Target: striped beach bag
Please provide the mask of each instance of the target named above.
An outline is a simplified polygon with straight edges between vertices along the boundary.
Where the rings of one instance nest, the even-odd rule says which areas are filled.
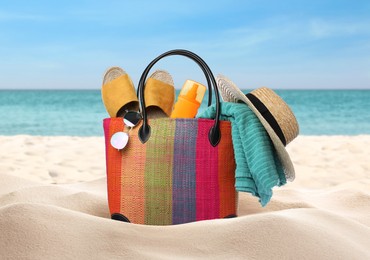
[[[125,126],[122,117],[106,118],[103,123],[105,135],[108,200],[109,208],[112,219],[139,224],[154,225],[171,225],[211,219],[235,217],[237,212],[237,197],[235,189],[235,162],[231,134],[231,122],[219,120],[220,112],[220,102],[216,82],[212,73],[208,66],[198,55],[186,50],[173,50],[162,54],[152,61],[143,72],[138,85],[138,91],[142,121],[128,132],[129,142],[124,149],[118,150],[110,145],[110,138],[116,133],[124,130]],[[215,95],[216,109],[216,117],[212,119],[174,119],[168,118],[148,119],[145,107],[144,87],[146,79],[150,70],[156,62],[169,55],[179,55],[187,57],[196,62],[203,71],[208,82],[209,100],[210,106],[212,98],[212,91]]]

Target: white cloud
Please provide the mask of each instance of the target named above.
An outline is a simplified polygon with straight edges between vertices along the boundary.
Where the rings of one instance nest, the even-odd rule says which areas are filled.
[[[366,35],[370,35],[370,21],[367,20],[363,21],[332,21],[321,19],[316,18],[311,20],[309,24],[310,34],[315,37],[320,38],[330,37],[343,36]]]

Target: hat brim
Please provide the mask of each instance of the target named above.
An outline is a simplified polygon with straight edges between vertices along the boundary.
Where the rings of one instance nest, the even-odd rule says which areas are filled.
[[[239,88],[231,81],[225,77],[218,75],[217,78],[217,83],[222,97],[224,101],[237,103],[241,101],[247,104],[251,110],[255,113],[266,130],[271,139],[284,170],[285,175],[287,180],[293,181],[295,177],[295,172],[293,164],[287,151],[284,145],[278,136],[270,125],[261,114],[258,110],[253,104]]]

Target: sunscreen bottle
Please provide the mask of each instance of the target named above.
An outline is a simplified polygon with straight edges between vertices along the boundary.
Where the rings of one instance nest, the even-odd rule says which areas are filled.
[[[196,115],[204,96],[206,90],[205,86],[197,82],[191,80],[187,80],[184,85],[180,93],[177,101],[171,114],[171,118],[195,118]]]

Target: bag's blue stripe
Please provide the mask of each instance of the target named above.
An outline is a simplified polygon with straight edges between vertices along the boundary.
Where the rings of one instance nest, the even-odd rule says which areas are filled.
[[[172,218],[173,224],[176,224],[196,221],[196,152],[197,124],[197,120],[185,119],[176,119],[175,141],[174,146],[173,175],[173,192],[172,196],[173,208]]]

